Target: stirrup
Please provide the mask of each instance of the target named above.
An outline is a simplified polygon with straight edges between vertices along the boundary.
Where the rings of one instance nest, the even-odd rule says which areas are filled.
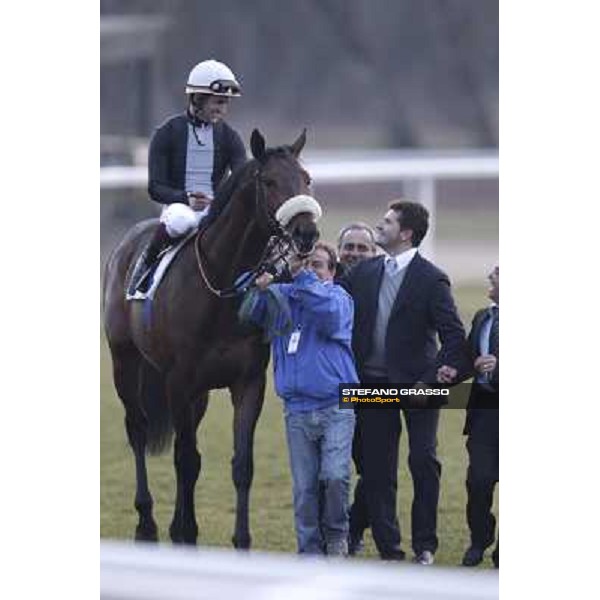
[[[147,253],[145,250],[140,256],[136,263],[130,279],[130,283],[127,294],[131,299],[143,299],[149,288],[150,280],[150,276],[152,271],[153,265],[149,265],[147,261]],[[144,289],[142,289],[142,284],[145,284]]]

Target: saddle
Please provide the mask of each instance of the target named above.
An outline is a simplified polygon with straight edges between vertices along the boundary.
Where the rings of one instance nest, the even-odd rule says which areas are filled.
[[[192,238],[196,235],[197,230],[193,230],[174,244],[164,249],[158,256],[152,265],[146,265],[146,247],[139,256],[130,274],[125,296],[127,301],[138,300],[147,300],[153,298],[163,278],[165,273],[175,257],[183,246]]]

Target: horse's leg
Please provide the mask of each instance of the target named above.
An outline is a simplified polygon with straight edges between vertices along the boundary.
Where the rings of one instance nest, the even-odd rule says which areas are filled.
[[[172,414],[173,426],[175,434],[174,455],[174,463],[176,472],[177,486],[176,504],[173,518],[170,528],[170,537],[174,543],[196,544],[198,532],[194,509],[194,491],[200,468],[201,459],[196,447],[196,423],[194,403],[190,395],[190,390],[194,390],[194,381],[195,377],[194,368],[190,367],[176,367],[169,375],[167,381],[168,396]]]
[[[135,456],[136,480],[136,491],[134,504],[139,518],[135,533],[135,540],[140,541],[158,541],[158,530],[152,514],[153,500],[149,489],[145,457],[147,423],[145,414],[141,408],[140,387],[141,368],[143,359],[137,349],[132,345],[126,346],[112,349],[114,382],[117,392],[123,403],[125,410],[125,425],[129,443]]]
[[[182,535],[182,529],[183,525],[182,520],[182,512],[181,508],[182,502],[182,489],[178,478],[176,502],[174,515],[170,531],[172,540],[175,542],[183,542]],[[207,391],[199,396],[199,401],[195,404],[193,413],[194,431],[196,431],[205,414],[207,408],[209,395]],[[198,453],[199,462],[198,475],[200,474],[202,462],[200,453]]]
[[[235,548],[242,549],[249,549],[251,545],[251,539],[249,527],[249,495],[253,477],[253,448],[255,427],[263,405],[265,385],[265,376],[262,374],[253,380],[236,382],[230,388],[234,410],[234,454],[232,460],[232,477],[236,490],[237,498],[235,528],[232,542]]]

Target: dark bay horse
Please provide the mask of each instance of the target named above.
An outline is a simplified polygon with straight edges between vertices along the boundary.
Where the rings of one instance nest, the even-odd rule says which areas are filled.
[[[236,548],[250,548],[251,540],[248,520],[249,494],[253,476],[253,444],[255,427],[263,404],[269,349],[258,332],[248,330],[237,322],[238,300],[218,296],[218,291],[231,286],[239,274],[257,266],[270,239],[286,233],[274,218],[276,210],[289,198],[309,193],[310,178],[297,159],[306,141],[305,132],[291,145],[267,150],[263,136],[255,129],[251,138],[252,158],[217,191],[217,199],[227,196],[226,206],[205,229],[182,248],[167,271],[154,297],[150,323],[144,315],[143,301],[125,301],[125,291],[132,268],[157,225],[156,219],[141,222],[130,230],[108,259],[104,279],[104,325],[112,357],[114,384],[125,409],[126,432],[135,457],[136,481],[135,505],[139,518],[135,534],[137,540],[154,541],[158,539],[147,475],[145,453],[165,450],[175,434],[174,452],[177,486],[175,509],[169,532],[173,542],[196,544],[198,532],[194,506],[194,490],[201,468],[201,456],[196,447],[196,431],[206,411],[209,389],[228,387],[230,391],[234,410],[232,474],[237,496],[235,528],[232,540]],[[317,233],[315,221],[309,212],[295,215],[286,228],[289,239],[311,246]]]

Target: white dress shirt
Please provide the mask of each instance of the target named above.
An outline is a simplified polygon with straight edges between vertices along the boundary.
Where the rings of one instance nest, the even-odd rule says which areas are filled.
[[[396,271],[400,271],[406,268],[415,256],[418,250],[417,248],[412,248],[395,256],[389,255],[386,256],[386,262],[393,260],[396,262]]]

